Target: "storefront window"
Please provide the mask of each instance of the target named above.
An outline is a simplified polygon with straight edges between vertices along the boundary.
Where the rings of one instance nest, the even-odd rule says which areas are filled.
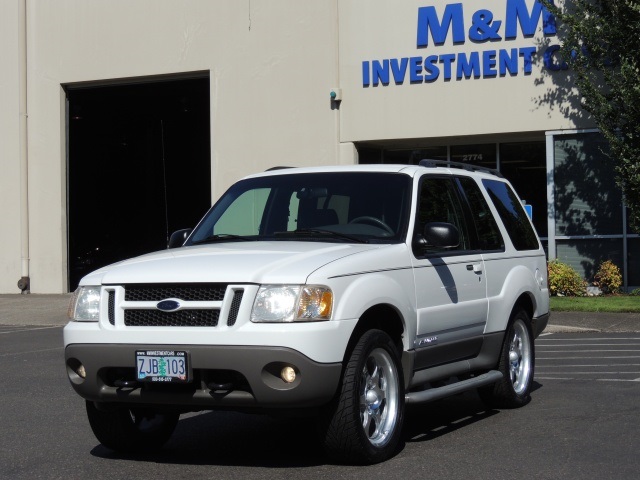
[[[626,216],[627,234],[640,234],[640,231],[634,231],[634,230],[631,225],[631,221],[630,216],[631,212],[629,208],[625,208]]]
[[[497,164],[496,144],[477,144],[475,145],[459,145],[451,146],[451,156],[450,161],[455,162],[472,164],[496,170]]]
[[[531,206],[533,224],[540,237],[548,237],[547,204],[546,153],[545,141],[538,142],[524,142],[503,144],[499,144],[500,160],[500,171],[512,184],[521,199]]]
[[[557,251],[557,258],[561,261],[570,265],[587,281],[591,282],[601,263],[607,260],[610,260],[619,267],[622,272],[623,266],[623,239],[584,239],[582,240],[558,240],[556,245]]]
[[[359,164],[402,164],[417,165],[422,159],[441,160],[447,160],[447,146],[437,146],[435,147],[427,147],[412,149],[377,148],[367,147],[358,147]]]
[[[632,287],[640,287],[640,238],[630,238],[627,243],[628,247],[627,267],[628,277],[628,285]]]
[[[622,202],[620,190],[615,183],[615,174],[613,161],[604,152],[607,144],[601,135],[592,133],[567,135],[554,137],[554,148],[555,168],[554,172],[555,196],[556,234],[566,236],[622,234]]]

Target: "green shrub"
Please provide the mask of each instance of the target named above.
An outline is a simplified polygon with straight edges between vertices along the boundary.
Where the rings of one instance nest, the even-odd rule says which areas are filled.
[[[605,293],[613,294],[618,293],[622,284],[622,276],[618,267],[611,261],[607,260],[601,264],[594,278],[593,284],[601,289]]]
[[[634,296],[640,296],[640,288],[637,288],[635,289],[629,293],[629,295]]]
[[[548,263],[548,274],[550,295],[555,296],[559,295],[564,296],[586,296],[586,283],[576,271],[570,266],[555,259]]]

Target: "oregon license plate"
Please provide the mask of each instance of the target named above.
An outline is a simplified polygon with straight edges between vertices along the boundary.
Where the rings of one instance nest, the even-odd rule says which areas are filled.
[[[138,381],[158,382],[185,383],[190,381],[188,355],[186,351],[164,350],[138,350],[136,353],[136,368]]]

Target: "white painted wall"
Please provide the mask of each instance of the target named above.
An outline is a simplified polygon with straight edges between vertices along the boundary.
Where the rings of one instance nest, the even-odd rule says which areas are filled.
[[[16,285],[21,276],[20,207],[20,154],[19,131],[19,63],[18,59],[19,17],[19,2],[1,1],[0,6],[0,75],[0,292],[20,292]]]

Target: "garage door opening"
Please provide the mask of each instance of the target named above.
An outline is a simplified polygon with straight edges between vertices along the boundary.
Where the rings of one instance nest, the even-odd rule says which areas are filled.
[[[67,89],[68,113],[68,269],[69,289],[73,291],[83,276],[99,267],[133,256],[166,248],[169,234],[180,228],[193,227],[211,205],[211,194],[209,81],[209,77],[124,85]]]

